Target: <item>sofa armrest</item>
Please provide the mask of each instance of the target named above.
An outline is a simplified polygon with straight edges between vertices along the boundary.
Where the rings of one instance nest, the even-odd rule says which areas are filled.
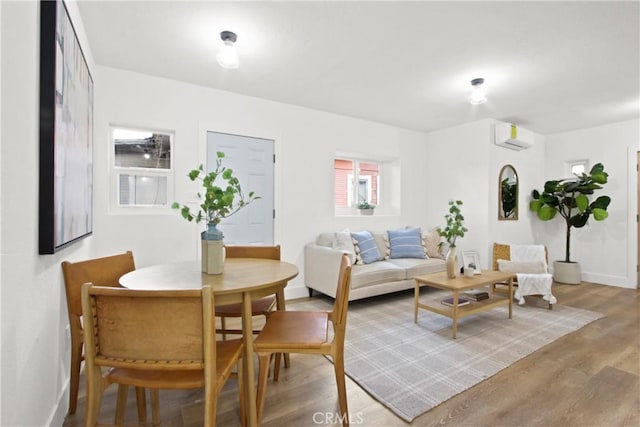
[[[305,246],[304,251],[304,278],[306,286],[329,296],[335,298],[337,287],[339,271],[342,257],[344,253],[340,250],[318,245],[314,243],[310,243]]]

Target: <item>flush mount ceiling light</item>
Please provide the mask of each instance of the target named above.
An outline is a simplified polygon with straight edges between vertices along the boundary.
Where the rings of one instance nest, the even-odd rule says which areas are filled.
[[[237,35],[230,31],[224,31],[219,34],[224,43],[217,56],[217,63],[224,68],[231,69],[235,69],[239,67],[239,62],[238,55],[235,48],[234,44],[237,39]]]
[[[484,90],[482,86],[484,82],[484,78],[476,78],[471,80],[472,90],[471,95],[469,100],[472,105],[476,105],[484,103],[488,100],[485,95]]]

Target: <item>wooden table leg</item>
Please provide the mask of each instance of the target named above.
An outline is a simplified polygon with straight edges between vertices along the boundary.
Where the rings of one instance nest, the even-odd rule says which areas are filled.
[[[277,291],[276,295],[277,309],[280,310],[286,310],[285,301],[284,289],[281,289]],[[288,353],[284,353],[284,364],[285,368],[289,368],[290,366],[290,358]]]
[[[513,298],[513,276],[509,278],[508,285],[508,290],[509,300],[508,304],[509,310],[508,308],[509,314],[509,319],[512,319],[512,309],[514,296]]]
[[[243,364],[244,370],[243,375],[243,379],[245,383],[245,397],[248,425],[251,427],[257,427],[257,412],[256,399],[255,376],[253,356],[254,356],[253,338],[251,294],[248,292],[243,292],[243,306],[242,321],[243,337],[245,352],[243,359]]]
[[[457,332],[458,310],[458,304],[459,300],[458,299],[459,295],[457,290],[454,290],[453,299],[453,313],[452,338],[456,340]]]
[[[414,298],[414,323],[417,323],[418,319],[418,314],[419,294],[419,283],[416,279],[415,281]]]

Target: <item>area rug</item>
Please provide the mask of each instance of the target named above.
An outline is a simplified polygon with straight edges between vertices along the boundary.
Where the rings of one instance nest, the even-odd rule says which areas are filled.
[[[517,361],[559,338],[605,316],[601,314],[558,304],[549,310],[545,306],[526,305],[513,307],[513,318],[508,320],[506,306],[458,320],[457,340],[452,339],[451,319],[420,309],[417,325],[413,319],[413,292],[404,292],[382,297],[352,302],[349,307],[345,349],[345,370],[348,376],[375,398],[404,420],[410,422],[419,415],[488,378]],[[329,299],[319,298],[289,305],[290,310],[330,310],[334,301]],[[426,298],[433,298],[437,301],[441,294],[430,292]]]

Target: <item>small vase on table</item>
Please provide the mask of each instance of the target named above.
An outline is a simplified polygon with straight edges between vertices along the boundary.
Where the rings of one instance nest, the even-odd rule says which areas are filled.
[[[209,274],[222,274],[224,263],[224,252],[223,233],[217,228],[217,224],[210,222],[207,227],[207,230],[201,233],[202,257],[202,272]]]
[[[455,246],[450,246],[447,253],[445,261],[446,263],[446,272],[448,278],[452,279],[457,277],[457,272],[458,266],[456,248]]]

